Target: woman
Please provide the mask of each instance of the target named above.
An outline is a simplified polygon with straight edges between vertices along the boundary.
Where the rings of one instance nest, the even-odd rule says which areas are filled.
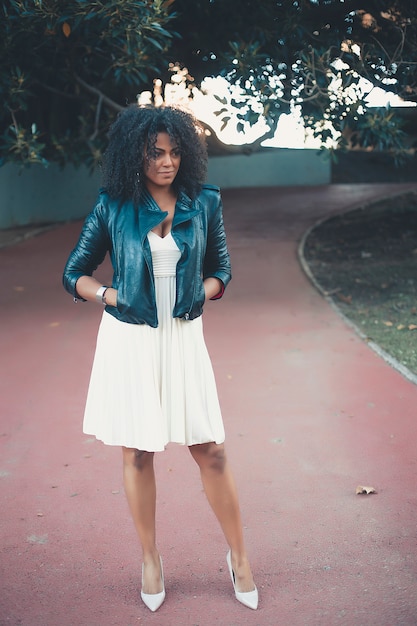
[[[191,115],[173,107],[154,108],[131,105],[118,116],[109,133],[109,143],[103,163],[104,187],[93,210],[86,220],[77,245],[71,253],[64,271],[64,287],[78,300],[103,303],[105,308],[100,326],[84,417],[84,432],[95,436],[106,444],[122,446],[125,491],[143,553],[141,598],[150,610],[156,611],[166,598],[162,562],[156,543],[155,522],[156,491],[153,461],[155,452],[163,450],[169,441],[187,445],[198,466],[208,500],[219,521],[230,549],[227,560],[236,598],[250,608],[257,609],[258,596],[245,550],[236,487],[225,455],[223,425],[211,363],[204,341],[201,317],[205,301],[219,299],[231,277],[219,189],[203,184],[206,175],[207,155],[203,133]],[[104,286],[92,275],[109,252],[114,272],[111,286]]]

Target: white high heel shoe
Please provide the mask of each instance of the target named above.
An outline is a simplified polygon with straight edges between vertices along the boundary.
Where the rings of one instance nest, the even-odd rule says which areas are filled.
[[[236,599],[244,605],[251,609],[256,610],[258,606],[258,591],[256,585],[254,590],[247,592],[240,592],[236,589],[234,572],[232,568],[231,557],[231,551],[229,551],[226,556],[226,559],[234,590]]]
[[[162,560],[160,556],[161,575],[162,583],[163,588],[161,592],[154,594],[150,594],[144,593],[141,589],[141,598],[145,605],[154,613],[163,603],[165,599],[165,591],[163,569]],[[142,565],[142,581],[143,579],[143,563]]]

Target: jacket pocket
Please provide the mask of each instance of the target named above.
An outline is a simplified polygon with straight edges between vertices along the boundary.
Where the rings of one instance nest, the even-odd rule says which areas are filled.
[[[195,314],[194,317],[200,315],[201,315],[206,299],[205,294],[204,284],[202,278],[199,278],[195,289],[194,300],[192,304],[192,312]]]

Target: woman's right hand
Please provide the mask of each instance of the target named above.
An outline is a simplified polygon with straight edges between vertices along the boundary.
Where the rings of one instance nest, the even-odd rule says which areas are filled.
[[[84,275],[79,278],[76,284],[76,293],[82,298],[88,301],[97,302],[96,294],[99,288],[103,287],[103,283],[98,282],[96,279],[90,276]],[[117,290],[111,287],[107,287],[104,296],[105,303],[111,306],[117,306]]]

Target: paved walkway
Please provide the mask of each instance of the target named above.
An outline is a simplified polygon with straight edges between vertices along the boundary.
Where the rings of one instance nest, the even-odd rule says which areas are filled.
[[[228,450],[239,487],[247,542],[260,594],[260,609],[254,613],[235,602],[225,564],[226,545],[203,495],[197,471],[186,449],[174,445],[157,457],[159,542],[165,565],[167,600],[158,612],[151,615],[138,599],[140,555],[123,493],[119,450],[104,446],[81,433],[82,413],[100,311],[93,304],[75,305],[60,286],[62,268],[81,224],[68,224],[0,250],[1,371],[0,376],[1,454],[0,625],[47,626],[133,626],[137,624],[177,626],[337,626],[411,626],[417,624],[416,495],[417,388],[372,351],[316,292],[302,272],[297,259],[297,241],[316,220],[379,197],[397,193],[411,185],[362,185],[229,191],[224,192],[225,216],[235,276],[223,301],[208,305],[205,316],[206,339],[214,362],[226,426]],[[354,495],[359,484],[376,487],[377,495]]]

